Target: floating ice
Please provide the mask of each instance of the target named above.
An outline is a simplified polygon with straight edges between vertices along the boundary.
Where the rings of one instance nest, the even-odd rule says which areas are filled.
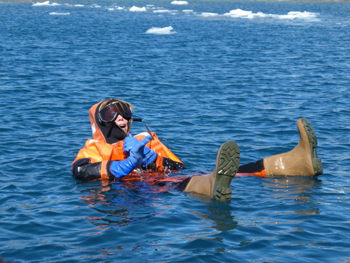
[[[44,1],[46,2],[41,2],[33,3],[33,6],[45,6],[50,5],[49,1]]]
[[[129,11],[134,12],[142,12],[147,11],[146,8],[147,7],[140,7],[142,8],[134,6],[130,8]]]
[[[306,19],[304,20],[313,19],[317,19],[318,14],[317,13],[307,12],[306,11],[302,12],[295,11],[291,11],[286,15],[280,15],[280,18],[283,19],[292,19],[290,20],[297,19]]]
[[[70,13],[69,12],[65,13],[51,12],[50,11],[49,15],[60,15],[65,16],[66,15],[70,15]]]
[[[163,9],[161,10],[155,10],[152,12],[157,13],[168,13],[172,12],[169,10]]]
[[[44,1],[46,2],[41,2],[33,3],[32,6],[57,6],[61,4],[55,3],[50,4],[50,2],[48,1]]]
[[[84,5],[80,4],[76,4],[73,6],[78,7],[84,7]]]
[[[297,19],[302,20],[317,20],[317,16],[320,14],[303,11],[305,12],[292,11],[287,14],[288,15],[267,14],[260,12],[254,13],[251,11],[247,11],[239,9],[235,9],[237,10],[232,10],[228,13],[226,13],[222,16],[226,16],[234,18],[244,18],[248,19],[261,18],[271,18],[278,19],[293,20]]]
[[[235,9],[237,10],[232,10],[228,13],[225,13],[224,16],[229,16],[235,18],[244,18],[251,19],[255,17],[263,17],[266,15],[260,12],[256,13],[254,13],[251,11],[247,11],[239,9]]]
[[[204,17],[211,17],[218,16],[218,13],[203,12],[201,15]]]
[[[171,4],[176,5],[188,5],[188,2],[186,1],[172,1]]]
[[[171,31],[174,29],[170,26],[168,27],[161,28],[157,27],[153,27],[147,30],[146,33],[147,34],[160,34],[167,35],[176,33],[175,31]]]

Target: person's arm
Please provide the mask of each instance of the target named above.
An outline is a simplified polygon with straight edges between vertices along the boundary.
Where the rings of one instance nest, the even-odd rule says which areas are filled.
[[[71,166],[73,177],[79,180],[86,181],[98,180],[103,179],[112,180],[114,176],[110,176],[107,168],[108,160],[103,160],[102,156],[99,150],[98,141],[92,140],[90,139],[86,141],[85,145],[78,153],[74,161]]]
[[[136,168],[140,166],[146,160],[149,158],[147,154],[146,152],[145,154],[145,144],[146,144],[150,141],[151,137],[152,136],[147,136],[140,141],[138,141],[133,143],[133,147],[129,150],[129,157],[122,161],[112,161],[109,167],[109,170],[112,175],[119,179],[121,179],[130,173]],[[125,146],[125,141],[124,144]]]
[[[111,180],[115,180],[113,176],[109,171],[108,167],[110,166],[110,161],[103,161],[99,162],[91,163],[89,158],[83,158],[75,161],[72,165],[72,169],[73,177],[79,180],[84,181],[88,181],[99,180],[103,178]]]
[[[110,161],[110,160],[92,163],[89,158],[79,158],[79,153],[76,160],[72,165],[72,170],[73,176],[77,179],[84,181],[89,181],[101,179],[107,179],[111,180],[120,179],[124,177],[130,173],[136,168],[141,165],[142,162],[145,157],[144,150],[145,144],[148,143],[151,137],[149,135],[139,142],[135,143],[134,147],[130,151],[130,156],[126,159],[122,161]]]
[[[176,170],[185,169],[185,165],[181,162],[177,162],[169,158],[160,156],[161,155],[157,155],[157,158],[150,164],[146,167],[149,169],[160,171],[163,171],[167,169],[174,170]]]
[[[163,157],[152,150],[145,146],[144,149],[144,154],[145,156],[142,161],[142,167],[145,169],[155,170],[160,171],[164,171],[165,169],[176,170],[184,169],[185,167],[183,163],[182,162],[178,162],[166,157]],[[124,152],[128,154],[133,147],[133,146],[138,143],[137,139],[131,135],[128,135],[130,136],[126,138],[124,142]]]

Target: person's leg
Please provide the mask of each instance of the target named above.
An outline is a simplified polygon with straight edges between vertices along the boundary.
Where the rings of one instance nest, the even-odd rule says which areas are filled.
[[[256,162],[240,166],[237,174],[242,174],[255,175],[264,177],[283,176],[314,176],[319,175],[323,172],[321,159],[317,158],[317,140],[316,135],[311,125],[305,117],[298,120],[297,125],[300,136],[300,140],[298,145],[294,149],[289,152],[276,155],[265,158]]]
[[[238,175],[246,174],[247,175],[253,175],[262,177],[266,177],[266,172],[263,159],[260,160],[240,166],[237,172]]]
[[[184,188],[184,192],[192,192],[205,195],[218,200],[223,201],[227,201],[231,199],[231,195],[232,191],[230,188],[230,184],[238,169],[240,160],[240,154],[238,145],[232,141],[228,141],[223,144],[219,150],[217,155],[216,166],[214,170],[211,174],[207,175],[195,176],[187,180]]]

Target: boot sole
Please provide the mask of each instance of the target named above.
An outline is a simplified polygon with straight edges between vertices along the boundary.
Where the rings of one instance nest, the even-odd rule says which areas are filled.
[[[309,140],[311,152],[311,156],[313,167],[315,174],[315,175],[319,175],[323,173],[323,169],[321,160],[322,159],[318,158],[316,149],[318,144],[316,135],[310,123],[306,118],[302,118],[301,120]]]
[[[231,182],[235,175],[238,170],[240,162],[240,153],[238,145],[232,141],[228,141],[222,145],[220,149],[217,157],[216,178],[213,190],[213,198],[220,201],[229,201],[231,198],[232,191],[230,187]]]

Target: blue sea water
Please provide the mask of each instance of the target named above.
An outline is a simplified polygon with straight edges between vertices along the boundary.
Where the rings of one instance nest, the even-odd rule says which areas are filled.
[[[349,236],[350,232],[350,152],[349,132],[350,128],[350,3],[235,1],[189,1],[183,4],[164,0],[130,1],[69,0],[44,2],[0,2],[0,250],[0,258],[15,262],[332,262],[350,262]],[[210,173],[214,169],[217,150],[224,141],[235,140],[240,147],[242,164],[291,150],[299,141],[296,121],[305,116],[311,123],[318,137],[318,155],[322,159],[324,172],[322,176],[279,178],[235,177],[232,182],[232,201],[224,203],[188,195],[171,188],[152,187],[143,183],[127,184],[123,183],[79,182],[72,178],[69,165],[91,134],[88,111],[92,105],[108,97],[118,97],[134,103],[136,115],[143,118],[143,123],[134,123],[132,133],[144,132],[146,123],[175,154],[185,162],[187,169],[172,176]]]

